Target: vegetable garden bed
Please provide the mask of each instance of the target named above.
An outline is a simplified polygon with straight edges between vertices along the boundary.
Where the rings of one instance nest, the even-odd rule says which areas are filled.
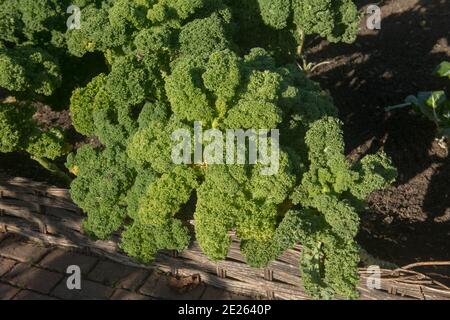
[[[0,175],[0,231],[16,233],[42,243],[88,250],[124,264],[148,268],[156,268],[178,274],[199,274],[202,280],[206,283],[242,294],[273,299],[308,299],[301,286],[301,276],[297,265],[301,248],[297,246],[293,249],[287,251],[278,259],[270,263],[268,267],[259,269],[249,267],[240,253],[238,239],[232,234],[233,242],[225,261],[213,262],[204,255],[195,241],[184,252],[163,251],[157,255],[155,262],[147,266],[140,265],[120,251],[117,238],[113,236],[110,241],[95,241],[83,234],[81,224],[84,214],[72,201],[68,190],[47,185],[22,178],[11,178]],[[444,285],[407,267],[394,270],[381,269],[380,290],[368,289],[366,283],[372,273],[366,268],[359,269],[361,281],[358,287],[361,299],[385,299],[392,300],[409,298],[422,299],[450,299],[450,289]]]

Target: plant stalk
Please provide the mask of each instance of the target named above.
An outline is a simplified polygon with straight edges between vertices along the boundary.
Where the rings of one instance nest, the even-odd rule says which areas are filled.
[[[411,106],[411,103],[405,103],[401,104],[387,107],[386,106],[385,111],[388,112],[396,109],[400,109]]]
[[[39,164],[44,168],[63,181],[65,184],[70,185],[72,179],[56,165],[47,159],[42,157],[37,157],[33,156],[32,159],[39,163]]]
[[[302,58],[304,47],[305,39],[305,35],[304,31],[299,28],[297,30],[299,37],[299,45],[297,48],[297,56],[299,59],[303,59]]]

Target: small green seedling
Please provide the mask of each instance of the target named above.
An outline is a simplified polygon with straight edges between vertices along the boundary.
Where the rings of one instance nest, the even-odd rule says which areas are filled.
[[[420,113],[436,124],[439,143],[443,148],[447,148],[446,142],[450,136],[450,101],[445,92],[446,91],[425,91],[421,92],[418,92],[417,96],[411,95],[406,98],[404,103],[386,108],[386,111],[390,111],[407,107],[412,107],[415,112]],[[442,62],[436,69],[434,73],[437,76],[450,78],[450,62]]]

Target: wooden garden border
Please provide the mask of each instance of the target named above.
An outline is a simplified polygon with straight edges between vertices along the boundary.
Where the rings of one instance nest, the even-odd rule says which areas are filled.
[[[118,237],[114,237],[109,241],[94,241],[82,233],[81,224],[84,214],[72,201],[68,190],[54,187],[22,178],[11,178],[0,175],[0,231],[16,233],[42,243],[91,251],[121,263],[142,268],[157,268],[161,270],[184,275],[198,274],[205,283],[241,294],[273,299],[309,299],[302,289],[298,263],[301,248],[299,246],[286,252],[266,268],[257,269],[247,266],[239,250],[239,240],[232,233],[233,241],[227,260],[219,262],[212,262],[203,254],[195,240],[188,249],[180,253],[165,250],[158,255],[156,261],[149,266],[140,265],[123,253],[118,246]],[[391,270],[381,269],[381,277],[380,290],[368,289],[366,284],[371,273],[366,269],[360,269],[361,282],[358,288],[361,294],[361,299],[380,300],[393,300],[413,298],[418,299],[450,299],[450,289],[417,272],[403,269]]]

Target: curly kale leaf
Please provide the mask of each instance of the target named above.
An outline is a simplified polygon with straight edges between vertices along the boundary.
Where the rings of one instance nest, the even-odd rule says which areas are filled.
[[[61,84],[62,80],[61,72],[58,64],[54,57],[42,49],[29,46],[22,46],[11,49],[0,48],[0,86],[11,91],[24,92],[32,92],[43,95],[48,96],[52,95]]]
[[[189,232],[186,227],[182,225],[181,221],[177,220],[171,220],[162,225],[147,225],[139,223],[134,223],[125,230],[122,234],[122,239],[120,246],[126,253],[144,263],[151,263],[160,249],[167,249],[181,251],[188,247],[190,240]]]
[[[103,151],[97,150],[88,144],[79,149],[76,155],[70,154],[66,165],[71,172],[76,173],[77,177],[72,183],[71,188],[71,195],[74,200],[88,215],[83,225],[85,230],[90,233],[101,239],[106,239],[123,225],[124,220],[127,215],[126,202],[126,193],[132,187],[135,177],[135,172],[129,165],[124,152],[118,147],[112,148],[108,148]]]
[[[307,34],[317,34],[327,39],[332,42],[341,42],[352,43],[356,38],[360,17],[356,6],[352,0],[292,0],[293,16],[294,23],[303,31]]]

